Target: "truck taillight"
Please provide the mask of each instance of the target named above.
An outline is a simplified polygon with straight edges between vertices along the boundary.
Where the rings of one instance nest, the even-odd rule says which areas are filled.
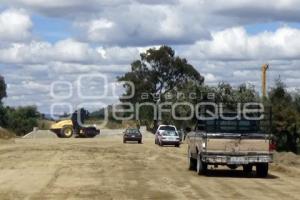
[[[276,143],[272,141],[271,143],[270,141],[269,147],[269,151],[272,151],[276,150]]]

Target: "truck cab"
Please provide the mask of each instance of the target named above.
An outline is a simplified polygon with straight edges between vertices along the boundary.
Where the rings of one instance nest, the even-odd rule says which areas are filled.
[[[215,119],[198,120],[197,124],[194,131],[188,134],[187,140],[188,146],[188,164],[190,170],[196,170],[198,174],[205,174],[207,170],[208,165],[212,165],[216,167],[219,165],[223,165],[227,166],[231,169],[235,169],[240,166],[242,166],[245,173],[251,173],[255,165],[256,169],[256,174],[260,177],[266,177],[268,174],[269,163],[273,162],[273,152],[274,146],[271,139],[271,135],[268,128],[266,128],[269,123],[264,120],[252,120],[243,118],[231,120],[229,120],[219,117]],[[232,113],[226,115],[229,116],[234,114]]]

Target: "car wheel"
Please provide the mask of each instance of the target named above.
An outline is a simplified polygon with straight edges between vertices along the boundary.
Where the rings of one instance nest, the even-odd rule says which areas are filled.
[[[205,163],[201,160],[201,157],[198,153],[197,160],[197,174],[200,175],[205,174],[207,170],[207,164]]]
[[[174,146],[179,148],[180,146],[180,144],[177,144]]]
[[[126,143],[126,141],[127,140],[123,139],[123,143]]]
[[[66,138],[71,138],[72,137],[74,132],[72,127],[71,126],[67,126],[62,128],[60,133],[61,137]]]
[[[138,143],[141,144],[142,142],[142,140],[139,140]]]
[[[262,164],[257,164],[256,167],[256,172],[257,176],[262,178],[267,177],[268,173],[268,163],[260,163]]]
[[[189,148],[188,153],[188,169],[192,171],[195,171],[197,166],[197,160],[193,158],[192,159],[191,153]]]

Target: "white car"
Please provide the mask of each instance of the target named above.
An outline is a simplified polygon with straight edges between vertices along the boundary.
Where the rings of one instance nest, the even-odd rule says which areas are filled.
[[[155,144],[157,144],[161,146],[166,145],[175,145],[176,147],[180,147],[180,139],[179,135],[175,126],[171,125],[160,125],[157,130],[155,134]]]

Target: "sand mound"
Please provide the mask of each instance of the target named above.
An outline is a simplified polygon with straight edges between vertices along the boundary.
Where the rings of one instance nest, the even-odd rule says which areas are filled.
[[[23,138],[29,139],[38,138],[57,138],[57,135],[51,131],[47,130],[37,130],[33,131],[24,136]]]
[[[290,166],[300,166],[300,156],[295,154],[291,152],[281,152],[279,153],[275,153],[274,155],[274,159],[275,163],[284,164]]]

